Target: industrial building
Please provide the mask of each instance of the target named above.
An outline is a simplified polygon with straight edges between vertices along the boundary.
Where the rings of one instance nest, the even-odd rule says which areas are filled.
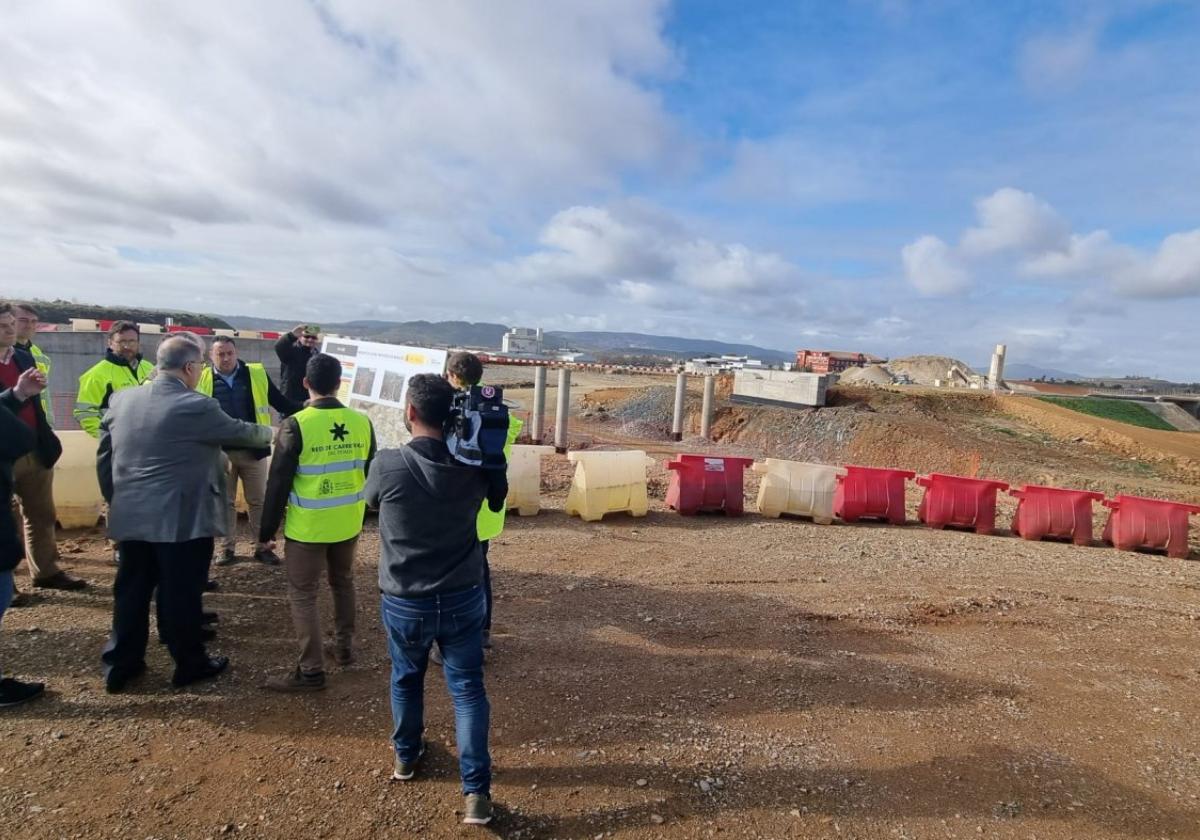
[[[501,353],[508,355],[523,355],[540,356],[543,351],[543,331],[540,327],[535,329],[515,327],[503,335],[501,345]]]
[[[713,374],[748,369],[763,369],[765,366],[761,360],[751,359],[745,356],[729,355],[695,358],[685,363],[685,371],[694,374]]]
[[[797,350],[795,366],[797,370],[821,374],[841,372],[852,367],[864,367],[868,365],[884,363],[888,360],[870,354],[839,351],[813,350]]]

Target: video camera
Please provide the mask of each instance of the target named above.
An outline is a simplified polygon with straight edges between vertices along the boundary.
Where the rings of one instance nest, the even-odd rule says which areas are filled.
[[[451,412],[444,428],[445,441],[453,457],[463,464],[493,470],[504,470],[507,466],[504,450],[507,440],[509,421],[509,411],[503,400],[503,391],[500,387],[475,385],[456,393],[451,404]]]

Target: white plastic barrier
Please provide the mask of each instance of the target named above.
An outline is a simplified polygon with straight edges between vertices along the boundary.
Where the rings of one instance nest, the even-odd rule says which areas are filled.
[[[103,500],[98,483],[96,467],[97,440],[82,431],[61,431],[57,433],[63,445],[63,454],[54,469],[54,498],[59,524],[64,528],[79,528],[95,526],[99,521],[103,507]]]
[[[767,458],[764,462],[755,463],[751,470],[762,475],[757,501],[758,510],[764,517],[777,518],[783,514],[811,517],[817,524],[831,524],[833,520],[834,497],[837,485],[837,476],[846,474],[846,470],[840,467]]]
[[[599,521],[606,513],[627,512],[636,517],[644,517],[648,511],[648,501],[646,467],[656,462],[639,449],[622,451],[568,452],[568,460],[577,465],[568,494],[565,508],[568,515],[579,515],[584,521]]]
[[[541,456],[554,453],[554,447],[547,445],[524,445],[514,444],[508,464],[507,475],[509,490],[506,503],[508,509],[516,509],[521,516],[532,516],[540,513],[541,466]]]

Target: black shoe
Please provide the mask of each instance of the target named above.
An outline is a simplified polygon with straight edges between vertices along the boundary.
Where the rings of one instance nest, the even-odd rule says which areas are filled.
[[[220,586],[218,582],[210,579],[206,583],[204,589],[208,592],[216,592],[220,590]]]
[[[235,550],[230,548],[225,548],[214,560],[214,564],[218,566],[226,566],[234,564],[237,560]]]
[[[214,611],[202,611],[200,624],[205,625],[219,623],[219,614]]]
[[[75,591],[84,589],[88,587],[88,583],[81,579],[73,577],[61,571],[47,578],[39,580],[35,579],[33,583],[34,588],[59,590],[66,591]]]
[[[105,676],[105,686],[107,693],[114,694],[122,692],[130,683],[142,675],[146,669],[146,662],[142,662],[132,670],[110,667]]]
[[[190,668],[185,671],[176,670],[172,680],[173,685],[178,688],[184,687],[197,682],[214,678],[226,671],[229,665],[229,658],[224,656],[207,658],[199,667]]]
[[[45,690],[44,684],[36,682],[23,682],[9,678],[0,679],[0,708],[6,708],[16,706],[33,700],[43,695]]]
[[[266,565],[275,566],[280,566],[280,560],[278,556],[274,551],[267,549],[261,549],[254,552],[254,559]]]

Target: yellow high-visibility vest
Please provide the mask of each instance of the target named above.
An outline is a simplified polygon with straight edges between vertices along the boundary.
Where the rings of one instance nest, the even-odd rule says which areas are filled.
[[[26,350],[32,355],[36,367],[46,378],[49,384],[52,367],[51,359],[35,344],[31,342]],[[51,390],[48,383],[40,396],[43,410],[48,424],[53,428],[54,418],[52,404]]]
[[[286,513],[284,532],[288,539],[310,543],[335,543],[351,539],[360,533],[365,515],[365,498],[366,466],[370,451],[372,433],[370,421],[362,414],[350,408],[321,408],[307,407],[293,416],[300,428],[302,446]]]
[[[268,376],[264,367],[261,363],[246,363],[250,376],[251,392],[255,414],[255,420],[259,425],[270,426],[271,422],[268,393],[269,391]],[[214,374],[212,368],[206,366],[202,372],[196,391],[210,397],[213,395],[213,380]]]
[[[80,376],[78,394],[73,414],[82,429],[95,438],[99,437],[101,420],[108,407],[112,394],[125,388],[140,386],[152,377],[155,368],[148,362],[140,358],[135,369],[124,363],[117,363],[106,357]]]
[[[483,541],[491,540],[502,533],[506,519],[507,503],[497,512],[493,512],[489,507],[486,498],[478,514],[477,523],[478,540]],[[511,459],[513,445],[518,438],[523,428],[523,421],[510,413],[506,443],[504,449],[506,460]]]

